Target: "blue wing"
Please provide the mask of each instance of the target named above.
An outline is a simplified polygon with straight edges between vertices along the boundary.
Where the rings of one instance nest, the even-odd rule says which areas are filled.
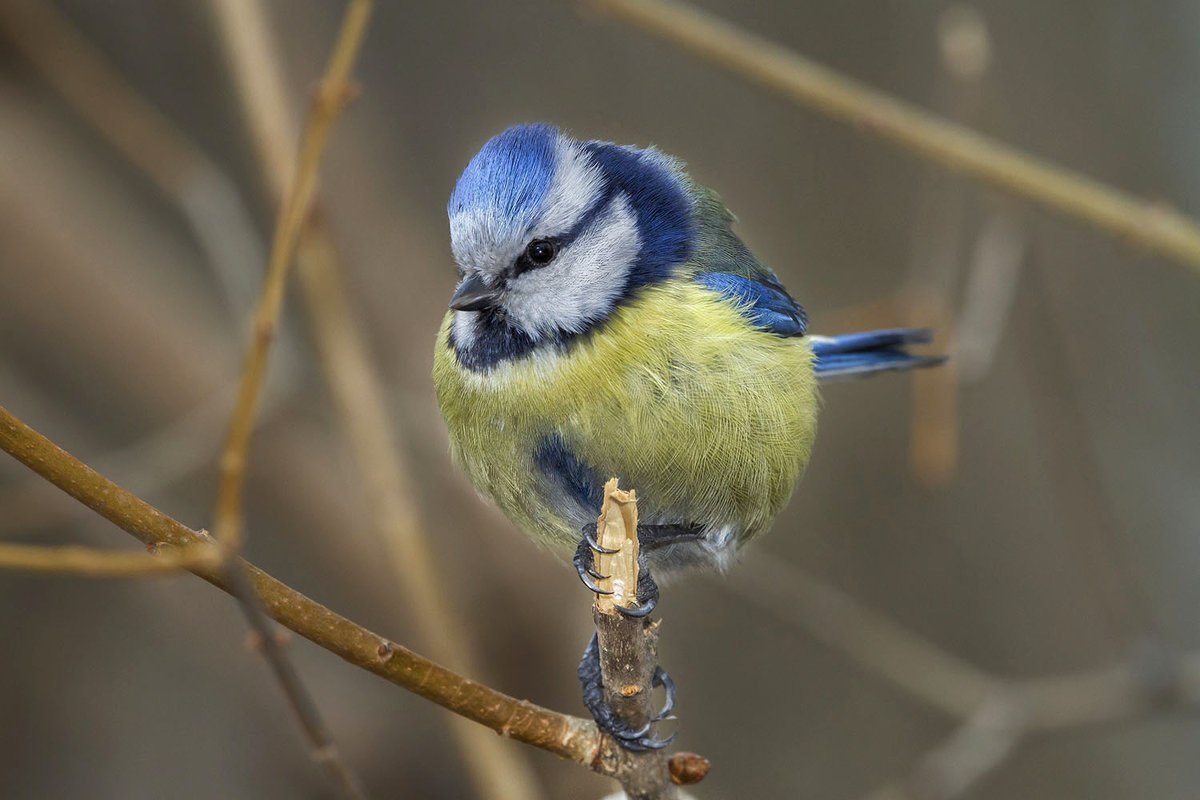
[[[757,260],[731,230],[733,218],[714,192],[696,185],[695,191],[699,238],[693,261],[698,270],[693,278],[700,284],[733,300],[756,328],[783,337],[804,337],[808,319],[803,309],[789,294],[772,271]],[[810,336],[817,376],[823,380],[862,375],[883,371],[931,366],[942,363],[946,358],[910,355],[905,349],[907,344],[926,343],[932,338],[929,330],[893,329],[831,337]]]
[[[759,329],[784,337],[803,336],[807,326],[807,317],[802,307],[791,298],[775,276],[769,273],[760,273],[752,277],[724,272],[702,272],[695,275],[695,280],[706,287],[736,301],[749,320]]]
[[[932,366],[942,363],[947,359],[940,356],[918,356],[907,353],[904,348],[907,344],[928,343],[933,336],[928,329],[890,329],[828,337],[814,336],[810,337],[813,352],[816,357],[814,368],[818,377],[823,380],[864,375],[887,370],[907,369]]]

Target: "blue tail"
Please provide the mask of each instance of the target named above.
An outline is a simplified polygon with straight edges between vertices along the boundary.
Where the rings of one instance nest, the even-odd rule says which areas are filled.
[[[947,360],[944,356],[917,356],[906,353],[905,345],[927,343],[933,338],[929,329],[890,329],[828,337],[810,336],[812,350],[816,358],[814,369],[819,379],[827,380],[861,376],[883,371],[935,366]]]

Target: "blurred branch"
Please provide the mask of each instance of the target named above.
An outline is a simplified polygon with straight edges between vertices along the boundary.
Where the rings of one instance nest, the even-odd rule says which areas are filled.
[[[106,56],[51,4],[32,0],[14,0],[0,4],[0,31],[83,120],[173,203],[188,224],[220,286],[230,315],[240,320],[252,309],[254,290],[251,277],[262,262],[262,251],[251,215],[235,183],[214,162],[130,85]],[[211,441],[226,425],[226,414],[233,397],[222,391],[207,397],[181,417],[94,459],[97,466],[148,493],[194,470],[211,458]],[[74,508],[40,503],[46,484],[34,478],[27,484],[4,490],[1,504],[8,512],[0,523],[0,533],[13,528],[24,530],[51,525]],[[294,356],[285,352],[281,382],[263,399],[262,416],[275,409],[286,391],[278,391],[293,373]],[[54,209],[56,225],[62,210]],[[165,297],[154,304],[165,307]]]
[[[451,609],[438,566],[429,547],[408,471],[399,455],[384,390],[346,294],[342,278],[344,266],[319,210],[314,211],[301,229],[296,261],[313,334],[325,376],[349,443],[374,526],[390,557],[403,603],[420,634],[421,643],[435,659],[467,674],[482,674],[470,646],[467,628]],[[276,204],[282,205],[296,154],[294,125],[288,107],[282,62],[264,4],[250,0],[214,0],[211,4],[268,192]],[[456,716],[448,719],[477,795],[492,800],[535,800],[543,796],[534,773],[521,754],[487,732]]]
[[[173,201],[199,243],[222,288],[231,313],[240,319],[253,303],[252,267],[262,263],[261,247],[250,212],[235,183],[151,104],[136,93],[104,54],[81,33],[53,4],[38,0],[6,0],[0,4],[0,34],[35,67],[40,74],[99,135]]]
[[[221,562],[221,555],[208,545],[200,544],[189,548],[149,555],[136,552],[116,552],[76,546],[46,547],[5,543],[0,543],[0,570],[10,570],[43,573],[72,574],[86,577],[113,578],[157,575],[191,569],[211,569]]]
[[[1022,680],[993,675],[948,652],[833,587],[775,558],[752,553],[740,569],[724,582],[747,601],[786,620],[927,705],[966,721],[997,698],[1021,706],[1024,723],[1031,731],[1049,731],[1122,721],[1166,708],[1200,707],[1200,652],[1175,655],[1147,645],[1136,649],[1130,658],[1114,665],[1082,672]]]
[[[870,609],[848,595],[776,559],[753,553],[739,571],[724,582],[745,600],[788,621],[923,703],[962,720],[959,730],[927,755],[905,780],[888,784],[872,793],[867,800],[947,800],[960,795],[1007,758],[1024,736],[1125,721],[1173,708],[1200,708],[1200,651],[1176,656],[1149,645],[1137,648],[1129,659],[1108,667],[1056,676],[1018,680],[989,674]]]
[[[701,57],[784,94],[798,103],[837,119],[854,124],[930,160],[1036,202],[1200,271],[1200,228],[1196,221],[1165,205],[1142,200],[947,121],[841,75],[764,38],[746,32],[707,13],[675,0],[589,0],[588,6],[653,33]]]
[[[608,737],[602,736],[593,723],[515,699],[455,673],[336,614],[239,558],[235,562],[241,565],[270,616],[299,635],[355,665],[504,735],[585,765],[602,774],[611,774],[623,764],[620,748]],[[0,448],[80,502],[150,546],[185,548],[207,540],[201,535],[98,474],[0,407]],[[192,567],[191,572],[233,595],[226,570]],[[617,753],[612,758],[600,759],[601,753]]]
[[[985,703],[946,739],[921,759],[905,779],[889,783],[868,795],[867,800],[951,800],[964,794],[1010,757],[1024,736],[1023,707],[1006,696],[995,696]]]
[[[230,556],[236,555],[242,541],[242,500],[249,444],[258,398],[265,379],[268,356],[284,298],[289,268],[316,190],[318,169],[335,119],[351,95],[350,74],[360,48],[373,7],[372,0],[351,0],[311,109],[297,157],[293,184],[280,210],[260,302],[255,314],[253,336],[248,350],[220,466],[220,481],[214,517],[214,537]],[[343,762],[328,729],[260,607],[260,599],[239,563],[231,561],[224,575],[226,584],[241,601],[244,611],[263,644],[263,654],[274,671],[314,749],[317,760],[334,776],[347,796],[362,796],[356,777]]]
[[[1010,213],[999,211],[988,215],[975,242],[968,266],[962,304],[954,327],[957,333],[954,359],[960,384],[971,384],[979,381],[989,373],[1008,322],[1028,247],[1028,235]]]
[[[417,626],[422,644],[436,660],[469,674],[482,675],[470,646],[466,627],[447,602],[452,595],[447,591],[419,515],[408,471],[398,454],[385,396],[340,280],[338,259],[327,228],[316,214],[305,230],[298,255],[298,270],[321,364],[354,458],[357,474],[375,529],[388,554],[408,618]],[[450,717],[451,729],[462,752],[478,797],[496,800],[536,800],[544,795],[529,764],[500,739],[458,717]]]
[[[214,518],[214,533],[218,541],[235,551],[240,544],[242,523],[241,501],[247,461],[247,452],[258,398],[265,375],[269,351],[282,305],[288,274],[303,223],[310,209],[315,192],[319,165],[335,118],[351,95],[350,73],[363,38],[373,5],[372,0],[350,0],[338,38],[326,67],[303,134],[291,190],[280,210],[261,298],[255,315],[253,336],[243,368],[239,391],[221,461],[220,484]]]

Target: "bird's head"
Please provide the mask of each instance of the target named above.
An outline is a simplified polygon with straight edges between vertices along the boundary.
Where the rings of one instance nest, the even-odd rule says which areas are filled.
[[[579,142],[548,125],[518,125],[487,141],[459,178],[448,205],[452,248],[461,279],[449,305],[456,313],[451,335],[457,350],[467,365],[484,368],[527,354],[543,344],[562,343],[601,324],[615,308],[644,286],[664,280],[693,253],[695,227],[691,187],[679,163],[655,150],[624,147],[605,142]]]

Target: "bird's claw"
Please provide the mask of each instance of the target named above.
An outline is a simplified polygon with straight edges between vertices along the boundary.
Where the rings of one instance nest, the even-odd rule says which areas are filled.
[[[661,686],[665,691],[664,705],[652,719],[652,723],[676,718],[670,713],[674,710],[676,699],[676,687],[674,682],[666,671],[660,666],[656,666],[652,679],[652,686],[656,687]]]
[[[614,605],[615,609],[624,616],[637,619],[643,618],[651,614],[656,607],[657,601],[657,597],[652,597],[643,602],[630,606]]]
[[[598,595],[610,595],[614,592],[598,585],[595,580],[603,580],[609,577],[598,574],[592,566],[592,554],[585,538],[580,543],[573,558],[573,563],[581,581],[589,590]]]
[[[646,724],[635,728],[624,723],[604,701],[604,693],[599,658],[598,636],[594,633],[579,665],[578,675],[583,689],[583,700],[601,730],[613,737],[622,748],[634,752],[642,752],[665,748],[674,741],[674,734],[663,739],[652,737],[651,732],[657,723],[674,718],[670,714],[675,704],[675,686],[668,674],[660,667],[656,667],[651,682],[652,687],[662,686],[666,691],[666,697],[663,707]]]
[[[615,549],[605,548],[596,540],[595,535],[590,526],[583,528],[583,539],[594,552],[604,554],[614,554],[620,552],[619,548]]]

